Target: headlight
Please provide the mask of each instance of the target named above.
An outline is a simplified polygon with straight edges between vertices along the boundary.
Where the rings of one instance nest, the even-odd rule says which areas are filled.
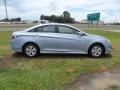
[[[110,43],[112,42],[108,39],[107,41]]]
[[[18,37],[17,35],[12,35],[12,39],[14,39]]]
[[[106,39],[107,44],[110,49],[112,49],[112,45],[110,40],[108,39]]]
[[[111,41],[109,39],[105,39],[105,41],[111,44]]]

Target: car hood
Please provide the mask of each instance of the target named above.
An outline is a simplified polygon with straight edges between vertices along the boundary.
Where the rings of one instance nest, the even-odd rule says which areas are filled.
[[[88,34],[87,37],[88,39],[95,40],[103,40],[108,39],[102,36],[90,34]]]
[[[105,38],[105,37],[97,35],[91,34],[89,34],[90,37],[101,38]]]
[[[16,31],[12,33],[14,34],[12,35],[16,34],[14,35],[19,35],[19,34],[23,32],[21,31]]]

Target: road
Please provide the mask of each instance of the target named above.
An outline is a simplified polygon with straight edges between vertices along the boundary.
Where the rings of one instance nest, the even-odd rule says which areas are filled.
[[[115,32],[119,32],[120,34],[120,30],[105,30],[108,31]]]
[[[18,31],[26,29],[27,27],[22,28],[24,27],[20,28],[0,28],[0,31]],[[103,30],[106,31],[115,32],[119,32],[120,34],[120,30]]]
[[[16,31],[23,30],[29,27],[31,27],[35,25],[38,25],[36,24],[10,24],[4,25],[6,24],[0,24],[0,31]],[[108,26],[94,27],[90,27],[77,24],[73,24],[73,26],[80,28],[82,28],[82,30],[101,30],[115,32],[120,32],[120,26],[112,26],[114,25]]]

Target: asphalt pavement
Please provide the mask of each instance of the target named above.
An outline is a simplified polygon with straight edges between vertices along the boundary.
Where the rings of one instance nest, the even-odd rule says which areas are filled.
[[[105,30],[108,31],[115,32],[119,32],[120,34],[120,30]]]
[[[24,27],[20,28],[0,28],[0,31],[18,31],[26,29],[27,28],[22,28]],[[115,32],[119,32],[120,34],[120,30],[103,30],[106,31]]]
[[[23,30],[29,27],[36,25],[37,24],[9,24],[11,25],[7,24],[9,25],[4,24],[0,24],[0,31],[18,31]],[[115,25],[113,29],[113,26],[111,26],[111,31],[110,28],[105,28],[104,31],[118,32],[120,33],[120,28],[117,27],[117,29]],[[84,28],[83,29],[84,32],[84,29],[86,30],[88,30]],[[108,27],[107,25],[106,27]],[[110,26],[109,25],[109,27],[110,27]],[[96,29],[95,28],[95,30],[96,30]],[[98,30],[99,30],[99,29],[98,28]],[[103,29],[102,28],[102,30],[103,30]]]

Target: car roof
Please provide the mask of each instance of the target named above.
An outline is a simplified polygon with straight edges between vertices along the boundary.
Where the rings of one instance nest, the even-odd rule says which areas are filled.
[[[45,24],[40,24],[26,29],[21,31],[16,31],[19,32],[27,32],[32,29],[42,26],[51,25],[61,25],[70,27],[75,29],[86,34],[88,34],[86,32],[82,31],[82,30],[70,25],[61,23],[49,23]]]
[[[49,25],[60,25],[72,27],[73,26],[67,25],[69,24],[57,23],[48,23],[46,24],[41,24],[34,26],[36,27]]]
[[[39,24],[35,26],[33,26],[22,31],[28,31],[35,28],[42,26],[51,25],[61,25],[70,27],[74,28],[78,30],[78,29],[70,25],[61,23],[49,23],[45,24]]]

